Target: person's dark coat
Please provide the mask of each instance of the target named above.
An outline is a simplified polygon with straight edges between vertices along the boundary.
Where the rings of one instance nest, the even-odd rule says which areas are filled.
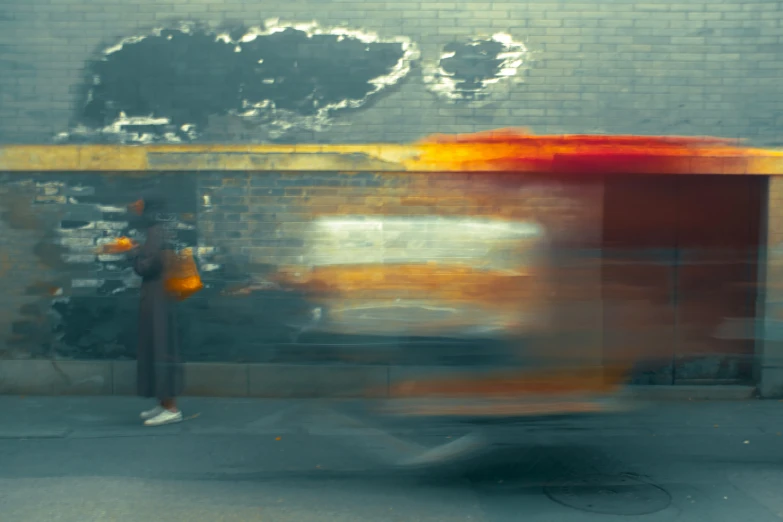
[[[179,356],[178,335],[174,301],[168,296],[164,286],[164,253],[167,243],[165,229],[153,217],[159,206],[146,200],[143,218],[144,225],[147,229],[147,238],[134,257],[134,270],[142,279],[138,329],[137,374],[138,394],[143,397],[154,397],[160,400],[173,399],[182,393],[184,382],[184,370]]]

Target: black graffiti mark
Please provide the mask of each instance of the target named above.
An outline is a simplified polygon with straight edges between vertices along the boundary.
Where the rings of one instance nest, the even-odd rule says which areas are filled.
[[[271,34],[259,34],[253,40],[235,42],[228,38],[220,39],[215,32],[205,31],[165,30],[135,42],[130,42],[91,65],[88,100],[80,116],[81,123],[92,128],[103,128],[117,121],[123,113],[127,118],[152,116],[169,120],[167,125],[155,124],[133,128],[134,132],[154,133],[173,132],[181,139],[187,133],[181,127],[187,125],[206,126],[211,115],[244,114],[271,121],[281,117],[281,111],[299,117],[327,116],[327,112],[359,106],[371,95],[383,89],[376,79],[394,74],[406,52],[404,43],[365,42],[351,36],[324,34],[310,35],[302,30],[288,28]]]
[[[514,41],[510,35],[499,33],[489,38],[450,43],[443,48],[440,60],[425,69],[424,80],[428,89],[439,97],[454,102],[470,102],[486,100],[498,94],[500,90],[507,89],[509,85],[520,81],[518,75],[526,60],[527,49],[523,43]]]
[[[440,67],[456,84],[453,93],[454,97],[469,100],[476,100],[485,97],[484,88],[484,82],[496,77],[500,71],[503,60],[499,56],[504,50],[504,44],[493,40],[465,43],[453,43],[446,45],[443,52],[451,55],[440,60]]]

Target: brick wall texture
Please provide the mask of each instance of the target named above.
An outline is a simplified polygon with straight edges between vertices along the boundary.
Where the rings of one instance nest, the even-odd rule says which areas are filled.
[[[195,246],[206,289],[180,306],[185,354],[187,360],[311,362],[315,360],[359,360],[365,362],[490,362],[510,353],[528,357],[554,346],[559,355],[595,359],[601,355],[600,265],[593,256],[601,237],[603,188],[600,180],[571,181],[504,174],[244,173],[194,173],[116,176],[105,173],[51,173],[36,175],[7,175],[0,179],[4,247],[0,262],[0,292],[5,304],[0,321],[0,341],[5,357],[133,358],[138,281],[124,255],[96,255],[95,247],[118,236],[139,233],[124,205],[153,189],[169,196],[168,224],[179,247]],[[542,333],[556,331],[567,340]]]
[[[723,195],[742,192],[744,178],[684,178],[690,188],[671,191],[673,178],[629,180],[634,191],[610,178],[520,176],[506,173],[208,172],[176,173],[10,173],[0,176],[0,228],[2,232],[0,357],[108,359],[134,358],[138,280],[124,256],[96,255],[95,247],[120,235],[139,234],[126,205],[153,188],[169,197],[168,223],[178,247],[195,247],[206,289],[180,306],[184,356],[189,361],[272,362],[344,362],[424,364],[598,362],[613,364],[640,357],[650,360],[638,382],[671,383],[675,372],[679,379],[743,380],[753,350],[751,333],[735,341],[718,338],[725,322],[779,316],[777,233],[777,177],[770,186],[769,262],[759,259],[770,284],[758,294],[767,307],[753,312],[754,287],[758,249],[754,231],[735,233],[753,220],[750,214],[736,223],[723,214],[717,229],[700,225],[703,213],[655,212],[679,199],[692,210],[700,192],[721,185]],[[755,198],[702,200],[700,209],[730,208],[734,217],[754,212]],[[607,230],[613,238],[626,237],[624,250],[606,252]],[[658,240],[679,234],[683,249]],[[777,341],[763,343],[768,354],[777,346]]]
[[[9,357],[57,357],[116,358],[132,353],[139,279],[134,276],[128,259],[122,255],[96,255],[96,247],[119,236],[138,234],[137,227],[127,209],[127,204],[156,186],[163,193],[177,194],[170,202],[169,223],[173,242],[180,247],[197,246],[195,190],[186,175],[157,175],[153,177],[134,177],[76,173],[36,174],[0,174],[0,227],[3,245],[1,260],[0,289],[4,302],[0,326],[0,352]]]
[[[1,174],[0,181],[0,285],[2,350],[10,357],[132,358],[137,284],[122,259],[98,258],[90,252],[101,241],[134,228],[120,207],[151,183],[164,183],[175,204],[171,222],[182,245],[196,245],[208,289],[183,305],[186,358],[191,360],[288,361],[354,357],[379,360],[442,362],[438,354],[473,362],[490,360],[491,348],[470,340],[515,330],[517,348],[535,345],[532,324],[558,324],[556,345],[596,355],[601,344],[600,263],[588,263],[601,243],[603,185],[589,180],[578,183],[483,174],[269,173],[242,174],[199,172],[174,176],[151,172],[144,176],[62,173]],[[760,146],[778,146],[783,110],[778,88],[783,67],[783,8],[779,1],[545,1],[443,2],[300,0],[281,2],[194,0],[0,0],[0,144],[50,143],[82,122],[96,80],[93,67],[106,48],[159,27],[174,28],[184,21],[206,25],[214,34],[279,18],[278,25],[314,21],[322,26],[377,33],[384,40],[406,36],[420,51],[407,74],[359,106],[334,112],[328,125],[301,118],[284,133],[269,132],[267,122],[214,113],[200,120],[196,141],[226,143],[277,141],[299,143],[409,142],[437,133],[465,133],[508,127],[527,127],[537,133],[614,133],[738,137]],[[483,77],[492,94],[480,102],[436,94],[429,71],[440,58],[474,39],[487,40],[499,34],[525,46],[514,81],[493,83],[501,73]],[[516,271],[548,275],[532,296],[502,277]],[[770,256],[779,241],[777,179],[770,188]],[[357,87],[353,75],[329,75],[327,87],[341,94]],[[140,90],[134,102],[156,116],[156,93]],[[486,56],[463,59],[460,67],[482,77]],[[400,265],[422,263],[426,268],[379,273],[374,267]],[[438,266],[458,261],[465,267],[462,273],[438,271]],[[194,89],[218,84],[199,80],[208,72],[195,68]],[[199,92],[204,104],[226,93]],[[460,340],[441,341],[450,327]],[[179,107],[184,118],[201,107]],[[340,266],[361,264],[366,269],[350,272]],[[550,257],[543,263],[531,253],[541,251]],[[133,72],[145,63],[123,62]],[[426,293],[435,306],[420,306]],[[347,346],[373,347],[352,352]],[[322,327],[328,311],[331,327]]]
[[[781,5],[779,1],[660,1],[630,2],[625,0],[528,2],[504,0],[490,2],[293,0],[282,2],[223,0],[168,0],[128,2],[121,0],[1,0],[0,5],[0,141],[8,143],[48,143],[58,133],[68,130],[85,101],[86,66],[104,49],[122,39],[185,20],[215,25],[258,24],[274,16],[287,23],[315,20],[325,26],[338,25],[377,33],[382,37],[407,36],[420,47],[420,59],[405,79],[361,108],[340,113],[326,132],[295,132],[284,139],[301,142],[408,142],[436,132],[470,132],[508,126],[526,126],[538,133],[611,133],[709,135],[746,138],[758,144],[776,144],[783,121],[783,102],[779,95],[779,81],[783,64]],[[446,45],[475,37],[487,37],[498,32],[507,33],[527,47],[527,71],[522,74],[523,82],[511,84],[486,106],[448,102],[432,96],[423,83],[422,67],[438,59]],[[230,119],[216,118],[203,140],[259,142],[259,133]]]

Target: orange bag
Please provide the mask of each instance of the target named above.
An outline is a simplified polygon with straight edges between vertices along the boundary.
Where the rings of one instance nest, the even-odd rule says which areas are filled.
[[[176,299],[182,301],[192,296],[203,288],[203,284],[195,262],[191,248],[186,248],[179,252],[166,251],[166,273],[164,285],[167,292]]]

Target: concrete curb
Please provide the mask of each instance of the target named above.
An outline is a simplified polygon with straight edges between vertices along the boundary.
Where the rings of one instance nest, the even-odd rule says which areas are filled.
[[[757,398],[757,390],[755,386],[732,385],[675,385],[671,386],[659,385],[657,386],[631,386],[630,391],[631,396],[637,399],[662,401],[667,400],[688,401],[711,400],[720,401],[747,400]]]
[[[186,363],[186,396],[280,398],[387,398],[392,386],[409,378],[429,372],[454,372],[458,368],[342,365],[241,364],[222,363]],[[64,361],[42,360],[0,360],[0,395],[75,395],[100,396],[111,395],[126,396],[135,394],[136,366],[134,361]],[[756,397],[756,388],[751,386],[632,386],[630,392],[633,397],[643,400],[746,400]]]

